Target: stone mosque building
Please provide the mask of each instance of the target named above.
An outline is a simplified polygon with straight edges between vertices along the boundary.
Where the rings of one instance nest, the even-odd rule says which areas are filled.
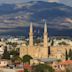
[[[49,58],[47,57],[52,58],[60,59],[64,60],[65,59],[65,55],[66,49],[68,52],[71,47],[72,49],[72,46],[67,46],[69,45],[65,46],[67,45],[63,46],[50,46],[50,48],[49,50],[48,43],[48,34],[47,29],[47,25],[45,22],[44,28],[43,41],[43,45],[34,45],[33,40],[33,29],[32,24],[30,24],[30,28],[29,37],[29,45],[24,44],[26,43],[22,44],[22,45],[20,49],[20,57],[23,57],[25,55],[29,55],[33,58],[41,59],[44,58]],[[50,54],[48,53],[49,51],[50,49]]]
[[[29,38],[29,45],[27,46],[24,44],[23,43],[20,49],[20,57],[21,57],[28,54],[29,55],[33,57],[34,58],[48,58],[48,37],[47,34],[48,36],[47,31],[47,25],[45,23],[44,29],[44,33],[43,46],[39,46],[38,44],[38,46],[34,46],[33,41],[33,28],[31,23],[30,27]]]

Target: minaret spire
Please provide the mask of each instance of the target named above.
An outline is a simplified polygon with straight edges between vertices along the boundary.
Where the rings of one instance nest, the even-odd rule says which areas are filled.
[[[31,22],[30,27],[29,38],[29,46],[32,47],[33,45],[33,29],[32,24]]]
[[[45,21],[44,32],[45,33],[47,33],[47,25]]]
[[[47,30],[47,25],[45,21],[44,32],[44,48],[47,48],[48,46],[48,41]]]

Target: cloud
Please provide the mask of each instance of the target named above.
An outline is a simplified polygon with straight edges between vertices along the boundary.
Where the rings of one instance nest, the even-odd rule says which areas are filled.
[[[72,23],[72,19],[68,18],[65,18],[65,22],[67,22]]]
[[[59,0],[48,0],[48,2],[59,2]]]
[[[19,3],[26,2],[26,0],[0,0],[0,3]]]

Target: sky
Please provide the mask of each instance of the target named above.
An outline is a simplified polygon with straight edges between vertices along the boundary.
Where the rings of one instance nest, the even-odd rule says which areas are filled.
[[[72,0],[0,0],[0,3],[21,3],[31,1],[45,1],[54,2],[58,2],[63,3],[69,6],[72,6]]]

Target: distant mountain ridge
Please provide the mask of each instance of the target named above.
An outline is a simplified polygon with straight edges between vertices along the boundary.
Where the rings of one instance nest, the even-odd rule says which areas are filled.
[[[31,23],[29,22],[33,22],[35,26],[38,25],[43,27],[43,25],[46,19],[47,25],[48,23],[48,27],[50,34],[51,35],[67,35],[68,37],[69,33],[71,36],[72,24],[72,7],[67,6],[63,4],[57,3],[53,2],[55,3],[51,3],[42,1],[31,1],[26,3],[11,4],[4,4],[0,5],[0,16],[4,16],[5,15],[9,16],[13,16],[13,17],[17,15],[20,15],[26,17],[25,20],[25,21]],[[15,27],[13,31],[17,29]],[[2,34],[1,32],[0,34]],[[53,34],[52,33],[53,31]]]

